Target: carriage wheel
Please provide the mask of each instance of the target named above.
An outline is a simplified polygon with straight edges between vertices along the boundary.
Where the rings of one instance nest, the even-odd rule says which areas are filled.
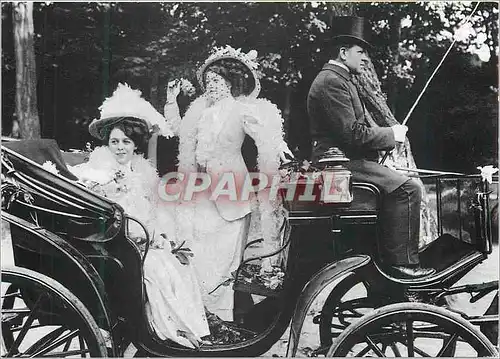
[[[92,316],[79,299],[63,286],[54,280],[42,274],[23,268],[2,268],[1,278],[2,286],[2,357],[23,356],[32,357],[39,356],[60,357],[75,356],[106,357],[107,353],[105,341],[99,328]]]
[[[319,327],[321,347],[325,348],[330,346],[334,338],[338,337],[352,322],[377,307],[374,301],[374,296],[370,296],[370,300],[368,299],[369,287],[358,275],[354,274],[341,281],[329,295],[323,306],[319,319]]]
[[[328,352],[327,357],[363,356],[378,357],[394,356],[401,357],[429,356],[434,357],[449,357],[453,356],[462,357],[470,356],[477,357],[499,357],[496,349],[478,329],[459,315],[442,308],[422,303],[398,303],[379,308],[366,315],[349,327],[336,339]]]

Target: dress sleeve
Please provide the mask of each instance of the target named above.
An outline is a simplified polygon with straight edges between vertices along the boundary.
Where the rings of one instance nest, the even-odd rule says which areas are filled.
[[[268,101],[263,99],[258,99],[246,104],[242,116],[242,123],[245,133],[252,137],[258,149],[258,162],[259,170],[264,173],[275,174],[278,170],[280,157],[279,156],[281,152],[288,148],[283,138],[283,119],[279,110],[275,105]]]
[[[396,145],[392,129],[388,127],[369,127],[364,122],[357,120],[352,103],[351,93],[347,84],[337,78],[325,78],[324,89],[321,102],[328,120],[328,125],[331,132],[337,134],[345,145],[353,148],[357,148],[375,150],[384,150],[392,148]]]
[[[166,120],[167,126],[172,132],[174,136],[178,136],[179,132],[179,127],[181,122],[181,118],[179,108],[177,102],[175,102],[171,104],[167,103],[164,108],[164,116]]]
[[[258,150],[258,163],[259,171],[267,175],[271,184],[272,177],[278,175],[280,160],[280,154],[287,146],[283,138],[283,119],[279,110],[276,106],[267,100],[258,99],[246,104],[242,116],[243,128],[246,133],[253,138]],[[284,218],[280,198],[272,198],[270,189],[269,187],[264,190],[257,192],[258,206],[252,213],[253,219],[259,221],[264,241],[264,248],[266,253],[275,252],[280,246],[279,228]],[[278,264],[280,260],[279,256],[274,256],[264,263],[265,267]]]

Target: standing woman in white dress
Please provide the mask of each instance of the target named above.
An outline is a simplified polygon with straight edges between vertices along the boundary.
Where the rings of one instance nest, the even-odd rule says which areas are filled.
[[[203,300],[208,310],[226,321],[233,321],[234,293],[230,281],[241,260],[243,247],[246,241],[252,210],[252,201],[243,199],[235,201],[225,196],[210,198],[225,175],[234,178],[235,189],[241,189],[248,172],[241,149],[246,134],[252,137],[258,150],[258,170],[270,177],[278,173],[278,168],[285,152],[291,154],[283,138],[281,113],[275,105],[264,99],[256,99],[261,89],[257,73],[256,52],[252,51],[247,54],[227,46],[223,48],[216,48],[198,71],[198,81],[205,92],[192,103],[181,120],[176,99],[180,85],[169,86],[165,108],[165,117],[179,140],[178,172],[186,178],[193,173],[206,174],[211,178],[211,187],[198,194],[194,200],[181,198],[176,210],[176,226],[178,239],[186,240],[194,255],[193,264],[203,290]],[[279,247],[278,229],[282,219],[278,201],[260,196],[258,213],[267,253]]]
[[[140,91],[133,90],[126,85],[119,84],[112,97],[106,99],[100,108],[101,116],[90,124],[89,131],[94,137],[104,141],[105,145],[97,148],[90,154],[89,162],[69,168],[85,185],[121,205],[127,214],[140,220],[154,238],[144,264],[144,277],[147,296],[146,311],[148,319],[157,336],[161,339],[169,339],[188,347],[197,347],[201,342],[201,338],[210,334],[201,297],[199,285],[191,266],[182,257],[184,264],[173,254],[170,240],[175,242],[174,209],[160,202],[158,195],[159,178],[155,167],[140,154],[145,152],[150,131],[153,127],[158,128],[161,134],[168,137],[172,135],[162,115],[155,110],[152,105],[141,97]],[[132,236],[139,237],[144,236],[142,229],[135,223],[131,223],[129,229]]]

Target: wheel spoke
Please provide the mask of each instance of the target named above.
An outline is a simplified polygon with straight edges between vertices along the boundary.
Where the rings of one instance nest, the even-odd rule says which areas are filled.
[[[431,355],[430,355],[423,350],[417,347],[414,347],[414,351],[418,354],[424,357],[431,357]]]
[[[342,281],[332,290],[324,304],[321,313],[321,319],[319,322],[320,342],[322,346],[332,346],[332,338],[337,338],[354,320],[363,316],[366,311],[373,308],[374,298],[367,299],[367,294],[369,291],[368,285],[363,282],[359,276],[355,275],[349,277]]]
[[[356,357],[361,357],[368,352],[371,348],[368,344],[366,347],[357,354],[356,353]]]
[[[3,299],[14,297],[21,298],[20,292],[18,291],[11,293],[6,293],[2,296],[2,300]]]
[[[78,339],[79,339],[80,350],[81,349],[85,348],[85,343],[82,336],[80,334]],[[81,356],[81,357],[85,357],[84,353],[82,351]]]
[[[68,351],[70,347],[72,341],[70,340],[68,340],[65,345],[63,349],[63,352]]]
[[[438,357],[442,357],[444,356],[448,357],[453,355],[455,351],[457,342],[459,336],[457,333],[453,333],[445,342],[444,340],[443,346],[439,352],[436,356]]]
[[[406,322],[407,346],[408,353],[408,357],[413,357],[414,355],[414,338],[413,325],[413,321],[409,318]]]
[[[2,326],[9,326],[17,324],[22,323],[22,318],[26,317],[30,313],[29,309],[25,312],[20,313],[10,312],[6,313],[2,312],[1,320],[2,324]]]
[[[371,336],[366,335],[365,338],[366,343],[367,343],[374,352],[380,357],[385,357],[384,353],[381,351],[370,337]]]
[[[16,332],[21,330],[22,328],[22,326],[17,326],[19,327],[11,327],[10,330],[12,332]],[[30,329],[34,329],[37,328],[42,327],[45,325],[37,324],[33,324],[35,325],[31,325]]]
[[[50,342],[58,337],[67,329],[63,327],[59,327],[44,336],[37,341],[26,350],[24,354],[29,355],[30,355],[35,352],[37,352],[41,350],[47,346]]]
[[[395,343],[391,343],[390,346],[393,352],[396,357],[401,357],[401,353],[400,353],[399,349]]]
[[[413,348],[414,352],[422,356],[423,357],[430,357],[432,356],[423,350],[415,346],[413,346]],[[393,351],[396,350],[397,350],[398,354],[395,356],[401,356],[400,352],[396,345],[393,344],[391,344]],[[401,344],[407,346],[407,343],[402,341],[400,341]],[[393,345],[395,346],[393,348],[392,345]]]
[[[477,329],[467,320],[445,309],[433,305],[422,303],[393,303],[368,313],[354,324],[346,328],[336,339],[330,348],[328,355],[334,357],[357,356],[375,356],[436,357],[449,357],[458,355],[458,343],[462,341],[470,346],[481,357],[488,356],[497,357],[498,353],[495,347],[483,337]],[[368,344],[370,351],[360,351]],[[400,349],[406,345],[406,349]],[[392,352],[388,351],[390,346]],[[469,349],[464,353],[469,353]]]
[[[2,314],[16,314],[20,315],[22,314],[27,315],[32,311],[28,308],[16,308],[14,309],[2,309]]]
[[[39,357],[63,357],[76,355],[81,354],[82,357],[85,357],[85,354],[91,352],[87,349],[84,349],[80,350],[75,350],[59,352],[52,352],[48,355],[43,355]]]
[[[2,283],[9,285],[5,292],[1,306],[3,311],[1,317],[2,341],[1,346],[2,356],[13,357],[102,357],[107,355],[106,344],[99,327],[92,315],[78,297],[55,279],[40,273],[24,268],[13,267],[2,271]]]
[[[47,295],[44,293],[39,296],[34,305],[26,321],[17,337],[8,352],[6,356],[11,356],[18,351],[18,348],[31,326],[31,325],[35,319],[38,310],[42,301]]]
[[[48,346],[32,354],[32,356],[39,356],[43,355],[57,347],[68,340],[70,340],[75,337],[79,334],[79,330],[77,329],[76,329],[61,337],[52,343]]]

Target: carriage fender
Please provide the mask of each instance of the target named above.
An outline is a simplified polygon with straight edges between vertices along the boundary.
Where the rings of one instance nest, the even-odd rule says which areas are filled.
[[[336,280],[350,273],[352,273],[367,265],[371,262],[371,258],[366,255],[356,255],[336,261],[324,267],[309,280],[304,287],[297,301],[291,323],[289,341],[287,349],[287,357],[294,357],[296,353],[304,320],[310,307],[316,298],[323,290],[323,289]]]
[[[106,326],[102,329],[105,329],[111,332],[112,324],[110,316],[109,301],[105,289],[104,283],[96,270],[88,259],[68,242],[60,237],[48,231],[41,227],[37,226],[7,212],[3,210],[2,215],[2,219],[34,235],[46,244],[50,246],[56,251],[60,253],[71,261],[80,272],[87,279],[92,291],[91,295],[96,301],[97,310],[103,314],[104,323],[99,323]]]

